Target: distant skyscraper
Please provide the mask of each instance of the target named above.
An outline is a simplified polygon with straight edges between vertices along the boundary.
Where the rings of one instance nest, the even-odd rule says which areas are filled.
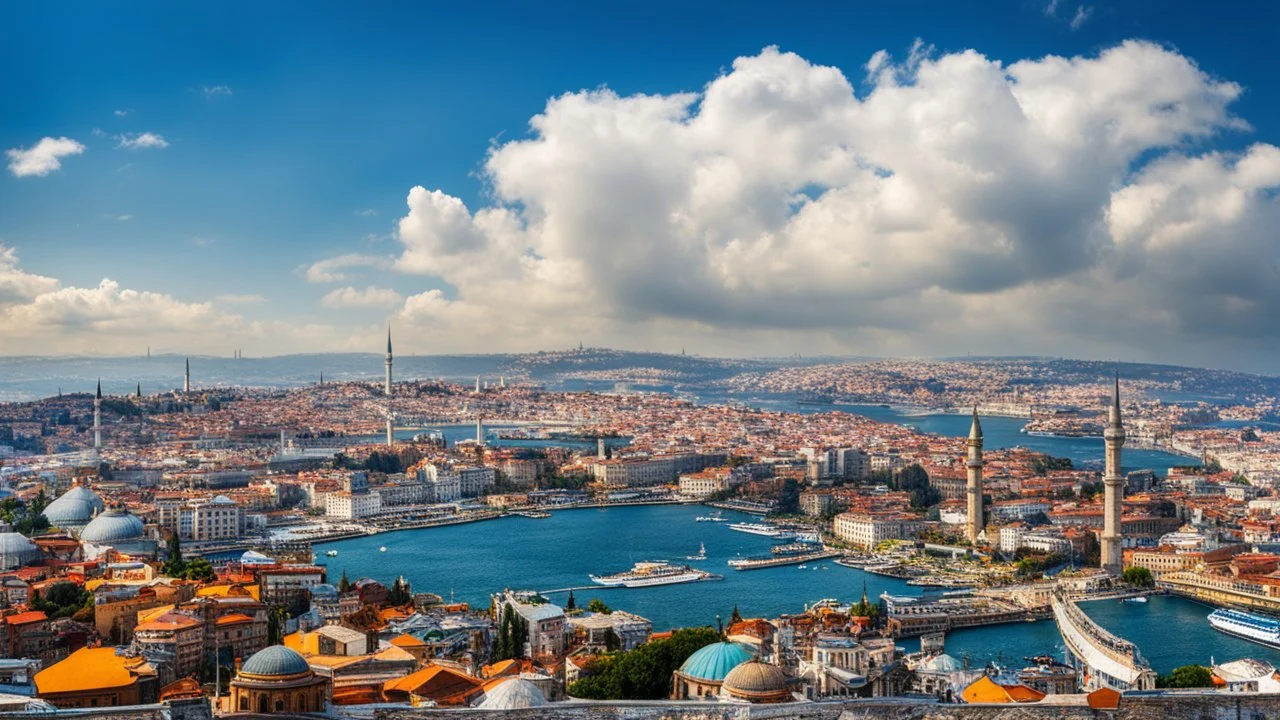
[[[481,378],[479,375],[476,377],[474,393],[480,393],[482,389],[481,386]]]
[[[184,393],[191,392],[191,382],[189,358],[186,358],[185,365],[183,388]]]
[[[973,412],[971,429],[967,443],[968,448],[967,459],[967,536],[971,543],[978,543],[984,530],[983,487],[983,435],[975,405]]]
[[[94,446],[95,450],[101,449],[101,407],[102,401],[101,384],[99,379],[97,385],[96,394],[93,405],[94,435]]]
[[[1125,481],[1121,463],[1121,450],[1126,438],[1121,416],[1119,383],[1117,374],[1109,411],[1108,421],[1104,430],[1105,450],[1104,499],[1104,525],[1101,540],[1101,567],[1110,573],[1119,575],[1123,568],[1122,500]]]

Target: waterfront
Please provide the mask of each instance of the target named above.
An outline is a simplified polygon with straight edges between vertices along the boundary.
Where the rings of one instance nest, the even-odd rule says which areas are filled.
[[[548,520],[513,517],[478,523],[388,533],[316,545],[318,560],[330,567],[330,580],[335,583],[345,568],[351,580],[365,574],[387,583],[402,573],[417,591],[432,592],[480,607],[487,607],[489,594],[505,587],[544,590],[591,585],[587,574],[620,572],[645,559],[682,562],[705,542],[708,559],[688,564],[723,575],[725,580],[639,589],[595,588],[574,593],[580,606],[596,596],[611,606],[635,612],[652,620],[656,631],[683,626],[715,624],[717,614],[727,619],[736,603],[744,616],[772,617],[801,611],[804,605],[827,597],[854,602],[861,594],[864,584],[873,600],[885,591],[900,595],[920,595],[920,590],[900,581],[821,561],[817,570],[789,566],[736,573],[725,565],[730,558],[766,553],[771,543],[767,538],[729,530],[723,523],[695,523],[694,518],[706,509],[696,506],[650,506],[556,511]],[[1147,604],[1112,601],[1085,602],[1082,607],[1104,627],[1136,643],[1159,673],[1180,665],[1254,657],[1280,664],[1280,653],[1213,631],[1204,620],[1210,609],[1179,597],[1154,597]],[[1013,665],[1030,656],[1063,651],[1052,620],[959,630],[947,634],[948,653],[977,664],[993,661]],[[918,640],[900,641],[909,651],[918,649]],[[568,596],[562,593],[551,598],[562,605]],[[725,517],[746,519],[750,517],[726,511]],[[337,558],[324,556],[331,548],[339,551]]]

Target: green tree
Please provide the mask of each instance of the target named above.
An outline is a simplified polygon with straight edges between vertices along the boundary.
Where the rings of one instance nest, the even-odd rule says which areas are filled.
[[[268,632],[267,645],[275,645],[282,644],[283,632],[287,618],[287,610],[283,607],[278,606],[271,609],[268,616]]]
[[[1123,580],[1132,585],[1139,587],[1149,587],[1155,584],[1151,571],[1144,567],[1135,565],[1125,569],[1122,574]]]
[[[1213,676],[1209,668],[1197,665],[1188,665],[1175,668],[1168,676],[1157,676],[1157,688],[1204,688],[1213,687]]]
[[[569,611],[577,610],[576,603],[573,591],[570,589],[565,609]]]
[[[591,667],[587,675],[570,686],[569,694],[575,697],[591,699],[664,699],[670,695],[672,673],[697,650],[721,639],[714,628],[703,627],[676,630],[670,638],[652,641],[633,650],[605,655]]]
[[[799,484],[794,478],[789,478],[785,480],[782,490],[779,493],[777,505],[770,514],[779,515],[795,515],[800,513],[799,500]]]
[[[183,572],[183,577],[189,580],[195,581],[206,582],[213,581],[217,579],[216,573],[208,561],[208,560],[202,557],[197,557],[186,563]]]
[[[352,585],[348,578],[345,567],[342,572],[338,587],[339,592],[344,594],[350,591],[352,587]]]
[[[609,614],[613,611],[604,602],[597,598],[593,598],[588,602],[587,609],[591,613]]]
[[[180,578],[185,576],[185,564],[183,559],[179,534],[175,531],[171,531],[168,539],[166,561],[163,567],[162,572],[169,577]]]

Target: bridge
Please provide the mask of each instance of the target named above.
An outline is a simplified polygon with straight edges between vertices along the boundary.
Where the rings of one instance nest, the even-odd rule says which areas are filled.
[[[1110,633],[1092,620],[1069,598],[1064,589],[1059,588],[1052,595],[1052,611],[1060,633],[1069,652],[1081,686],[1088,692],[1104,687],[1120,691],[1155,689],[1156,674],[1134,644]]]

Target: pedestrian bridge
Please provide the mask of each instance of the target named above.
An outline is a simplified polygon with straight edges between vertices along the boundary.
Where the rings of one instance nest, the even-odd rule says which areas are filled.
[[[1085,692],[1105,687],[1120,691],[1155,689],[1156,674],[1134,644],[1110,633],[1092,620],[1069,598],[1064,589],[1059,588],[1052,594],[1052,608],[1055,621],[1076,669],[1079,681]]]

